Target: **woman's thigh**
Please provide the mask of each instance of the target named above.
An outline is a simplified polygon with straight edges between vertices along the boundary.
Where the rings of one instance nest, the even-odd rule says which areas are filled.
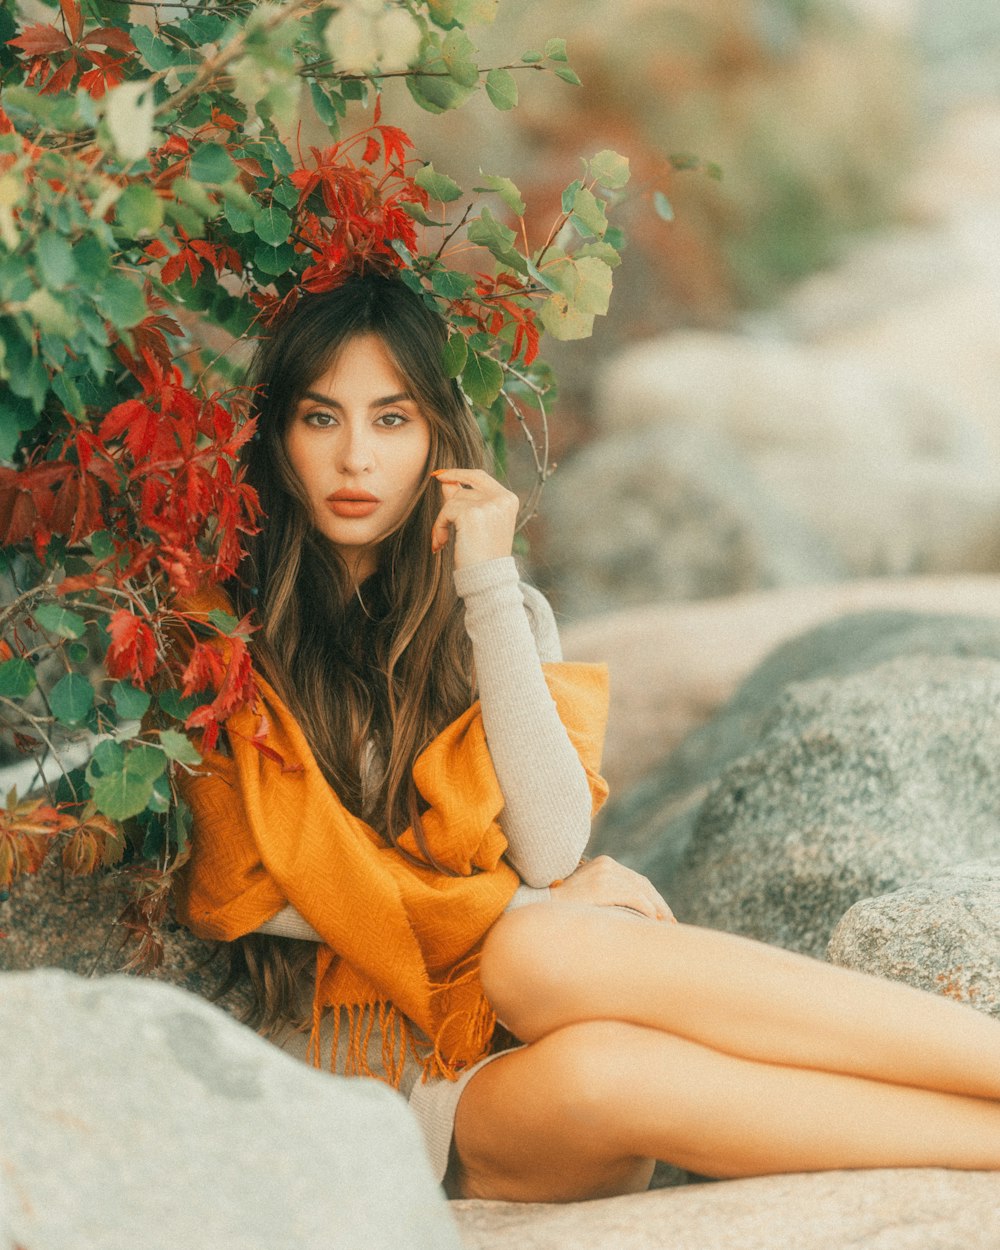
[[[593,1021],[568,1026],[485,1065],[469,1082],[457,1107],[452,1165],[445,1185],[451,1197],[550,1202],[582,1200],[642,1191],[648,1186],[655,1160],[635,1157],[625,1148],[621,1112],[623,1085],[628,1079],[629,1035],[646,1030],[616,1021]]]

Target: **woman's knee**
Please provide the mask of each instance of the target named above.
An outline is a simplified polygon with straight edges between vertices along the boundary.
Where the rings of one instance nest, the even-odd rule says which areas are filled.
[[[456,1135],[461,1175],[455,1191],[466,1197],[501,1197],[523,1201],[570,1201],[640,1191],[648,1186],[654,1161],[635,1156],[630,1147],[626,1115],[629,1064],[625,1060],[636,1026],[613,1021],[590,1021],[563,1027],[486,1069],[471,1082],[460,1103]]]
[[[572,957],[574,929],[579,927],[578,909],[560,905],[540,903],[526,906],[504,914],[491,929],[483,946],[480,969],[484,991],[502,1021],[521,1041],[535,1040],[531,1027],[532,1003],[548,1002],[571,984],[579,969],[579,960]]]

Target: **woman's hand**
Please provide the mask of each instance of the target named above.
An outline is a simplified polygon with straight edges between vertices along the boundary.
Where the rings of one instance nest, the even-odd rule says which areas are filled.
[[[432,532],[432,549],[436,553],[446,545],[453,529],[455,538],[454,563],[456,569],[466,567],[511,554],[519,503],[515,495],[481,469],[436,469],[432,474],[440,484],[445,501],[435,521]]]
[[[600,906],[618,906],[630,908],[654,920],[676,922],[671,909],[649,880],[607,856],[602,855],[580,865],[573,874],[553,887],[552,897],[554,901],[582,902]]]

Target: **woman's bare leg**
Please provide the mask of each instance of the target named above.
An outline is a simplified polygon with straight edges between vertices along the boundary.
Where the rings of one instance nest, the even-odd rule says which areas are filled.
[[[568,1025],[591,1020],[618,1020],[665,1031],[733,1056],[792,1067],[817,1069],[978,1097],[1000,1099],[1000,1023],[963,1005],[896,983],[836,967],[743,938],[711,930],[644,920],[613,908],[551,902],[522,908],[501,917],[487,938],[482,961],[483,986],[504,1022],[522,1041],[532,1042]]]
[[[455,1134],[458,1159],[457,1196],[527,1201],[572,1201],[644,1189],[657,1157],[703,1175],[730,1177],[839,1168],[930,1166],[972,1169],[1000,1169],[1000,1106],[987,1100],[742,1059],[654,1029],[610,1020],[570,1025],[486,1066],[472,1078],[459,1103]]]

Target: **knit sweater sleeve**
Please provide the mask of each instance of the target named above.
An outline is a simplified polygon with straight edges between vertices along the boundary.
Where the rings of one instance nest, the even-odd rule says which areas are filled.
[[[586,774],[564,728],[544,680],[540,662],[561,659],[555,623],[548,602],[537,592],[520,584],[513,557],[504,557],[455,571],[456,590],[465,603],[465,622],[472,644],[484,726],[490,754],[505,801],[499,820],[508,842],[507,858],[529,887],[545,887],[575,871],[590,835],[591,799]]]

